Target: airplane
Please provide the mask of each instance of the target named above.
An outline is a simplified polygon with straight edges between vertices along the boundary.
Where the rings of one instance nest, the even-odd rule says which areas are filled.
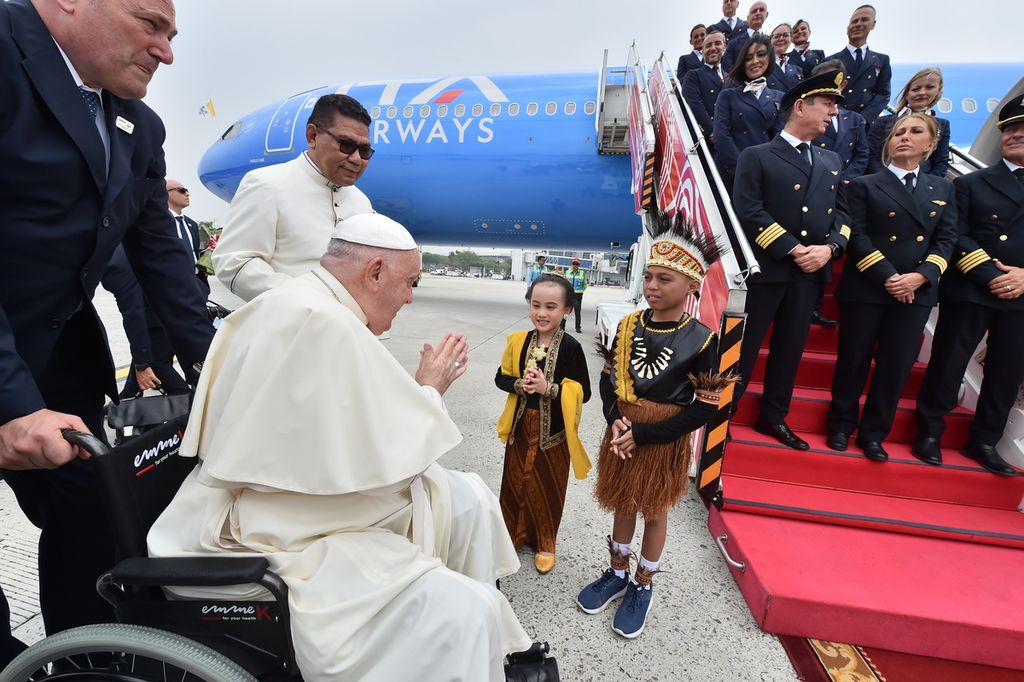
[[[629,155],[598,153],[602,133],[594,123],[602,100],[601,72],[522,74],[360,82],[305,91],[251,113],[232,124],[204,155],[197,170],[202,183],[217,196],[229,202],[246,171],[290,160],[305,150],[304,130],[309,111],[320,96],[337,92],[351,95],[368,108],[372,119],[370,138],[377,152],[358,186],[370,197],[376,209],[406,225],[420,243],[531,249],[581,249],[610,252],[628,249],[639,233],[631,191],[632,172]],[[951,120],[951,143],[968,147],[1000,98],[1021,76],[1020,64],[962,63],[944,65],[944,98],[937,104],[938,115]],[[904,64],[893,67],[893,99],[912,74],[927,65]],[[621,83],[622,67],[608,67],[603,74],[605,84]]]

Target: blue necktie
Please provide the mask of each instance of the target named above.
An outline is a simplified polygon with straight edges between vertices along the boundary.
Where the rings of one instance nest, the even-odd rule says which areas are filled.
[[[855,64],[858,71],[859,71],[863,63],[862,48],[858,47],[856,49]]]
[[[91,119],[95,120],[99,111],[99,97],[97,93],[80,86],[78,87],[79,91],[84,103],[90,114]]]

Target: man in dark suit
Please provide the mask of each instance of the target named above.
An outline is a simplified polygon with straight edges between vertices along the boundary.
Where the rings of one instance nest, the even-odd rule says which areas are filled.
[[[870,5],[862,5],[855,10],[848,24],[847,32],[849,43],[846,48],[827,58],[842,60],[848,80],[848,86],[846,90],[846,108],[862,115],[869,126],[881,113],[889,101],[891,94],[891,81],[892,73],[888,55],[872,51],[867,44],[868,36],[876,24],[875,8]]]
[[[831,72],[812,77],[786,93],[782,101],[783,131],[771,142],[747,148],[740,154],[733,194],[734,209],[759,261],[761,272],[749,278],[746,305],[747,322],[741,347],[739,366],[742,382],[739,394],[747,386],[767,328],[773,324],[759,416],[754,428],[797,450],[808,450],[808,443],[794,434],[785,422],[798,365],[803,351],[820,282],[831,280],[830,262],[842,254],[850,234],[846,209],[840,191],[841,162],[834,153],[811,146],[810,142],[821,135],[836,113],[843,73]]]
[[[723,0],[722,6],[723,18],[719,21],[712,24],[707,27],[706,32],[710,33],[714,31],[718,31],[723,33],[727,42],[737,35],[745,34],[748,24],[747,22],[735,16],[739,4],[738,0]]]
[[[704,62],[701,67],[688,72],[682,83],[682,93],[694,114],[701,132],[713,145],[713,121],[716,101],[723,87],[723,74],[720,61],[725,48],[725,37],[719,30],[706,34],[703,45]]]
[[[680,56],[677,67],[677,79],[681,84],[686,74],[689,70],[697,69],[703,64],[703,58],[702,51],[704,38],[706,34],[706,27],[702,24],[698,24],[691,29],[689,37],[692,52]]]
[[[731,70],[744,46],[751,36],[762,33],[764,28],[764,24],[768,16],[767,4],[761,0],[752,3],[748,11],[747,26],[741,31],[735,32],[728,41],[726,52],[723,58],[723,67],[726,72]]]
[[[800,55],[803,65],[805,73],[805,77],[810,77],[814,68],[824,61],[825,56],[822,50],[810,48],[810,40],[811,30],[808,22],[803,19],[799,19],[792,25],[792,40],[795,51]]]
[[[177,233],[180,239],[187,244],[195,262],[197,262],[206,246],[198,223],[182,213],[190,204],[190,197],[189,190],[178,180],[169,178],[166,182],[168,197],[168,207],[176,224]],[[195,273],[201,285],[201,291],[209,297],[210,290],[207,273],[197,265],[195,269]]]
[[[813,144],[817,147],[835,152],[840,158],[843,164],[841,179],[845,185],[855,178],[863,175],[867,172],[869,147],[866,125],[861,115],[850,111],[843,105],[839,105],[837,113],[823,135],[814,140]],[[838,60],[829,60],[822,63],[812,71],[812,75],[824,72],[842,70],[842,63]],[[848,83],[844,80],[841,88],[844,92]]]
[[[178,239],[167,208],[162,124],[156,114],[136,99],[143,97],[158,65],[173,61],[170,40],[176,32],[171,0],[138,0],[133,3],[11,0],[0,4],[0,63],[5,65],[0,88],[0,295],[0,464],[26,515],[42,530],[39,547],[40,603],[47,633],[113,618],[111,609],[95,592],[95,579],[114,562],[114,546],[92,469],[62,437],[61,428],[88,430],[103,437],[103,394],[116,397],[113,363],[91,298],[117,244],[122,243],[145,292],[187,364],[202,362],[213,334],[192,274],[193,263]]]
[[[918,436],[911,451],[928,464],[941,463],[940,443],[945,417],[957,404],[961,383],[970,359],[987,331],[988,336],[983,379],[969,437],[961,452],[995,474],[1013,475],[1017,472],[1000,457],[996,449],[1024,378],[1024,355],[1019,348],[1024,335],[1024,150],[1024,92],[1019,92],[1000,110],[999,119],[1001,160],[989,167],[955,179],[959,237],[950,262],[954,265],[940,281],[939,316],[927,372],[917,399]]]

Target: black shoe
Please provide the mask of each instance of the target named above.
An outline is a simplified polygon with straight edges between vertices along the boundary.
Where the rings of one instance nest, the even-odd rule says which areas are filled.
[[[826,441],[826,445],[832,450],[837,451],[847,451],[850,434],[842,432],[836,432],[831,434],[830,434]]]
[[[811,323],[824,327],[833,328],[838,326],[838,321],[826,317],[818,310],[814,310],[811,319]]]
[[[959,451],[965,456],[979,463],[982,467],[992,473],[1007,476],[1014,476],[1018,475],[1017,471],[1003,460],[999,455],[994,446],[969,442]]]
[[[763,418],[759,417],[753,428],[758,432],[770,436],[774,438],[784,445],[796,450],[805,451],[809,449],[809,444],[794,434],[784,422],[773,424]]]
[[[940,439],[932,437],[919,437],[913,444],[911,448],[911,454],[921,461],[927,464],[936,466],[942,464],[942,460],[940,446]]]
[[[582,331],[581,328],[576,327],[575,332],[579,334],[583,332]]]
[[[856,440],[856,445],[864,451],[864,455],[870,460],[880,462],[884,462],[888,460],[888,454],[884,449],[881,442],[867,439],[859,435]]]

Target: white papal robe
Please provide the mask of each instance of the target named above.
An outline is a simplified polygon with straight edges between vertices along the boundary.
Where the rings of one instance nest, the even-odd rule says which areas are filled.
[[[366,317],[344,287],[319,265],[313,272],[276,288],[227,317],[208,354],[181,451],[202,461],[149,532],[151,556],[189,556],[229,553],[264,556],[288,585],[296,657],[306,682],[349,680],[503,680],[503,654],[528,648],[531,641],[493,581],[518,570],[519,563],[494,496],[477,475],[447,471],[435,461],[462,439],[436,391],[418,385],[366,327]],[[260,587],[175,589],[175,597],[254,598]]]

